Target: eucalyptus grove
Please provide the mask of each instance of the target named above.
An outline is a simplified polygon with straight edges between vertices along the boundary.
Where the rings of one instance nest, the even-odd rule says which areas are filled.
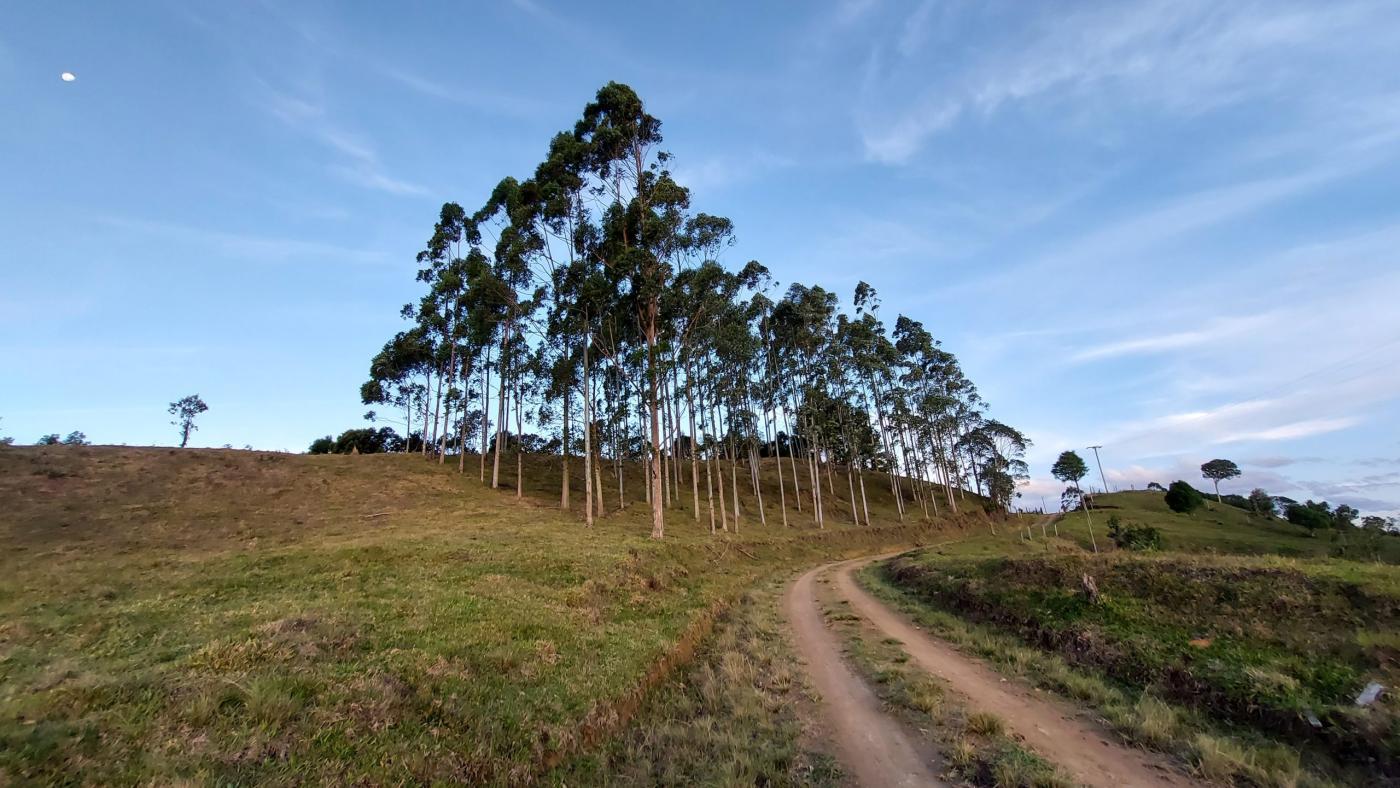
[[[823,528],[830,517],[870,525],[866,475],[884,474],[902,520],[912,502],[928,517],[938,515],[937,492],[954,512],[969,488],[1007,507],[1024,472],[1025,436],[985,415],[985,405],[954,359],[919,323],[902,315],[887,335],[875,290],[863,282],[855,289],[854,315],[844,313],[836,292],[794,283],[778,295],[768,269],[754,260],[732,271],[720,259],[736,241],[730,220],[693,209],[690,192],[672,177],[659,123],[628,86],[609,82],[586,107],[572,130],[557,134],[530,178],[504,177],[476,211],[445,203],[417,263],[426,294],[400,312],[413,326],[395,335],[373,359],[361,399],[402,413],[407,445],[442,463],[453,453],[463,473],[468,451],[477,451],[481,480],[498,488],[513,445],[516,495],[523,495],[526,449],[558,457],[560,508],[572,509],[571,474],[581,472],[585,523],[628,504],[624,467],[642,467],[654,538],[664,536],[667,509],[679,509],[715,532],[768,524],[759,475],[766,456],[776,468],[782,525],[804,518]],[[526,426],[548,433],[552,440],[527,447]]]

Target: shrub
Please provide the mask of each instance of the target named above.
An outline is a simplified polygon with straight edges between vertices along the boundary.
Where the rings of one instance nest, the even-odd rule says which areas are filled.
[[[1108,534],[1118,548],[1135,551],[1160,550],[1163,545],[1160,530],[1154,527],[1129,523],[1124,525],[1116,514],[1108,519]]]
[[[1164,498],[1166,503],[1171,510],[1178,513],[1189,514],[1204,505],[1205,499],[1197,490],[1185,481],[1178,480],[1172,483]]]
[[[1303,504],[1292,503],[1287,505],[1285,509],[1285,515],[1288,521],[1311,530],[1327,528],[1333,525],[1334,521],[1330,508],[1326,502],[1317,503],[1310,500]]]

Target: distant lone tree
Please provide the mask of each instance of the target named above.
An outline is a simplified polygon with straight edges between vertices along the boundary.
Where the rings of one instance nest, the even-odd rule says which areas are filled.
[[[197,394],[187,396],[169,404],[168,412],[177,418],[170,423],[179,428],[181,437],[180,448],[186,448],[190,433],[198,429],[194,424],[195,417],[208,410],[208,406]]]
[[[1061,453],[1052,467],[1051,472],[1054,477],[1060,481],[1073,484],[1075,491],[1079,493],[1079,497],[1083,502],[1083,494],[1078,482],[1089,472],[1087,466],[1083,459],[1074,451],[1066,451]],[[1082,507],[1086,516],[1092,546],[1096,554],[1098,551],[1087,503]]]
[[[1248,497],[1251,508],[1255,514],[1265,517],[1271,517],[1275,514],[1276,506],[1274,498],[1261,488],[1254,488]]]
[[[1164,498],[1169,508],[1176,513],[1188,514],[1204,505],[1204,498],[1195,488],[1183,480],[1178,480],[1171,484]]]
[[[65,445],[91,445],[83,432],[75,430],[65,437],[62,442]]]
[[[1147,484],[1147,491],[1153,491],[1166,492],[1166,488],[1159,483],[1154,481]]]
[[[1219,487],[1219,481],[1240,477],[1241,472],[1238,466],[1232,461],[1224,459],[1214,459],[1201,465],[1202,477],[1214,481],[1217,502],[1221,502]]]
[[[43,435],[34,445],[45,446],[59,445],[61,442],[58,433]]]

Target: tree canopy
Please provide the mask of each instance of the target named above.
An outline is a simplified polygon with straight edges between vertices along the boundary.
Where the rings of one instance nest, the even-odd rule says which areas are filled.
[[[1225,459],[1213,459],[1201,465],[1203,478],[1212,480],[1214,484],[1218,502],[1220,501],[1219,485],[1220,481],[1238,477],[1242,474],[1235,462]]]
[[[602,469],[615,476],[616,506],[623,506],[624,463],[643,467],[653,537],[664,536],[667,509],[682,509],[714,530],[739,529],[745,508],[766,522],[758,471],[763,456],[778,469],[781,518],[803,515],[822,527],[834,513],[867,524],[866,473],[884,471],[902,519],[911,504],[926,517],[939,514],[940,498],[954,512],[966,489],[981,493],[1005,509],[1028,474],[1023,455],[1031,442],[1017,430],[988,416],[987,406],[954,357],[919,321],[902,314],[887,328],[875,288],[861,281],[846,312],[837,293],[814,284],[791,283],[781,291],[760,261],[731,265],[725,260],[737,242],[731,220],[693,206],[691,192],[675,180],[659,121],[630,87],[613,82],[602,87],[572,126],[551,138],[534,172],[502,178],[474,211],[454,201],[443,205],[417,262],[422,296],[400,310],[407,323],[372,359],[360,398],[402,425],[410,447],[442,464],[452,454],[463,473],[469,448],[477,453],[480,480],[501,487],[508,446],[550,448],[559,456],[560,506],[571,509],[570,478],[581,458],[586,523],[608,512]],[[522,495],[523,461],[516,450],[515,494]],[[539,440],[524,441],[528,429],[544,433]]]

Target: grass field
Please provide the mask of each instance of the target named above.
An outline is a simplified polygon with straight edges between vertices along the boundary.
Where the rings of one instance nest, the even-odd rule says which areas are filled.
[[[0,774],[20,781],[143,782],[523,782],[596,743],[637,707],[646,690],[703,640],[715,615],[754,582],[830,557],[926,540],[927,525],[893,523],[893,498],[870,483],[877,528],[853,528],[831,515],[824,534],[793,512],[793,528],[758,524],[748,501],[741,537],[708,534],[708,525],[673,509],[667,540],[651,541],[646,507],[632,503],[586,530],[575,512],[557,510],[557,480],[546,457],[529,461],[525,498],[484,488],[474,476],[409,456],[303,456],[227,450],[178,450],[105,447],[0,448]]]
[[[1099,550],[1112,549],[1112,544],[1107,537],[1107,518],[1116,515],[1124,522],[1157,527],[1162,530],[1165,539],[1164,550],[1176,552],[1269,555],[1302,558],[1329,557],[1334,551],[1333,531],[1321,531],[1314,533],[1276,517],[1258,517],[1231,505],[1208,501],[1205,507],[1190,515],[1177,514],[1168,508],[1161,493],[1145,492],[1123,492],[1097,496],[1090,518]],[[1057,526],[1062,535],[1072,538],[1085,549],[1090,548],[1091,542],[1083,511],[1062,516]],[[1383,541],[1382,560],[1391,563],[1400,563],[1400,538],[1387,538]]]
[[[1157,495],[1128,493],[1102,497],[1095,516],[1101,555],[1092,555],[1082,512],[1068,515],[1045,529],[1033,525],[1031,539],[1009,534],[950,541],[891,561],[866,576],[866,583],[943,635],[1076,700],[1094,705],[1130,738],[1190,760],[1203,775],[1241,784],[1314,780],[1364,784],[1400,776],[1400,715],[1392,695],[1362,709],[1354,700],[1371,681],[1393,689],[1400,678],[1400,570],[1389,564],[1325,558],[1328,543],[1282,521],[1267,522],[1226,506],[1189,518],[1167,511]],[[1112,549],[1102,525],[1108,513],[1162,529],[1166,551],[1138,553]],[[1096,603],[1084,590],[1083,576],[1092,577],[1101,596]]]

